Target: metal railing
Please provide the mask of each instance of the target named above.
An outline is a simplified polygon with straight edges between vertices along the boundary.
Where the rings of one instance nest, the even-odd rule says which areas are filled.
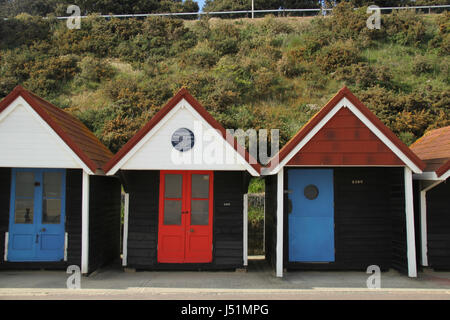
[[[282,14],[287,13],[318,12],[316,13],[324,12],[328,12],[334,10],[331,8],[315,8],[311,9],[276,9],[254,10],[223,11],[201,12],[190,12],[168,13],[158,13],[136,14],[125,14],[99,15],[100,17],[109,18],[131,18],[140,17],[163,16],[176,16],[180,17],[187,16],[196,16],[219,15],[235,14],[252,15],[252,16],[256,13],[277,13]],[[450,5],[435,5],[433,6],[419,6],[397,7],[380,7],[380,10],[400,10],[415,9],[413,10],[422,9],[428,9],[429,13],[433,9],[446,9],[450,8]],[[56,19],[65,19],[74,18],[74,16],[65,16],[61,17],[56,17]],[[80,16],[80,18],[86,18],[89,16],[83,15],[85,16]]]

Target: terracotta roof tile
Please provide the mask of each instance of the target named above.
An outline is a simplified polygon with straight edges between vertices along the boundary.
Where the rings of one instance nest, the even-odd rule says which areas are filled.
[[[450,160],[450,126],[449,126],[429,131],[410,146],[410,149],[420,158],[427,164],[425,171],[443,171]]]

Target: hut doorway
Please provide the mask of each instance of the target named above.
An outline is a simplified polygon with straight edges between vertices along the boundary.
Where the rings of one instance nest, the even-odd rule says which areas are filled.
[[[12,169],[10,216],[8,255],[8,261],[59,261],[64,259],[65,229],[65,169]]]
[[[333,169],[289,169],[288,174],[289,195],[288,202],[289,247],[289,261],[304,262],[331,262],[335,260],[334,251],[334,218]]]
[[[160,178],[159,222],[158,231],[158,262],[163,263],[207,263],[212,262],[213,216],[213,171],[161,171]]]

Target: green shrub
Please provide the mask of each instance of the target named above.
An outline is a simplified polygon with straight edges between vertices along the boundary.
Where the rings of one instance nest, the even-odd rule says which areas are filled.
[[[219,56],[217,52],[209,45],[208,41],[204,41],[197,44],[197,46],[188,51],[183,57],[183,64],[186,65],[192,64],[200,67],[204,67],[208,68],[214,66],[217,62],[219,60]]]
[[[420,55],[418,55],[414,57],[412,64],[412,70],[411,70],[414,75],[420,76],[421,74],[428,73],[432,72],[434,68],[433,67],[432,63],[425,57]]]
[[[131,139],[140,128],[142,128],[149,119],[147,115],[143,115],[139,117],[124,117],[118,116],[114,119],[105,121],[105,123],[101,134],[100,139],[112,152],[116,152],[127,142]]]
[[[421,16],[417,14],[412,10],[398,10],[389,15],[383,15],[383,25],[386,29],[386,33],[389,40],[397,44],[418,46],[427,42],[425,25]]]
[[[4,97],[11,92],[18,83],[15,77],[4,77],[0,76],[0,99]]]
[[[316,59],[317,64],[321,69],[323,71],[327,73],[334,72],[337,68],[350,65],[361,61],[361,57],[359,55],[359,51],[352,40],[340,41],[340,40],[322,49],[319,53]]]
[[[19,47],[23,45],[29,45],[35,41],[48,40],[51,34],[50,26],[54,23],[53,20],[45,20],[40,17],[34,16],[27,14],[21,14],[13,18],[9,18],[7,21],[0,17],[0,49]]]
[[[49,57],[44,59],[25,63],[24,68],[28,72],[29,77],[25,82],[25,86],[37,94],[45,96],[54,96],[62,87],[66,83],[74,77],[79,71],[77,64],[79,59],[74,55],[63,55],[65,56]]]
[[[306,72],[307,69],[304,63],[298,59],[295,59],[292,55],[286,54],[287,55],[283,55],[282,59],[278,61],[278,69],[280,73],[289,78],[292,78],[297,77],[301,75]]]
[[[79,82],[84,81],[100,82],[102,80],[106,80],[112,78],[114,74],[114,69],[106,62],[96,58],[89,56],[85,56],[78,64],[78,66],[81,71],[77,76]]]
[[[211,45],[221,56],[229,54],[234,54],[238,52],[239,48],[239,37],[240,39],[239,30],[235,26],[229,23],[220,23],[215,26],[211,28],[211,34],[209,38]]]
[[[388,68],[383,66],[377,67],[368,64],[364,62],[359,62],[359,63],[350,65],[350,66],[339,67],[333,75],[336,80],[343,81],[348,85],[354,85],[362,89],[366,89],[373,86],[380,85],[386,88],[393,88],[394,86],[391,81],[392,79],[392,75]]]

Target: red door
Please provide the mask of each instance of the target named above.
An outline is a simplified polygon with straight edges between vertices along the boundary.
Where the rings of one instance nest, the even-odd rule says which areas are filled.
[[[207,263],[212,261],[212,230],[213,208],[213,173],[210,171],[161,171],[160,180],[159,230],[158,231],[158,262],[163,263]]]

